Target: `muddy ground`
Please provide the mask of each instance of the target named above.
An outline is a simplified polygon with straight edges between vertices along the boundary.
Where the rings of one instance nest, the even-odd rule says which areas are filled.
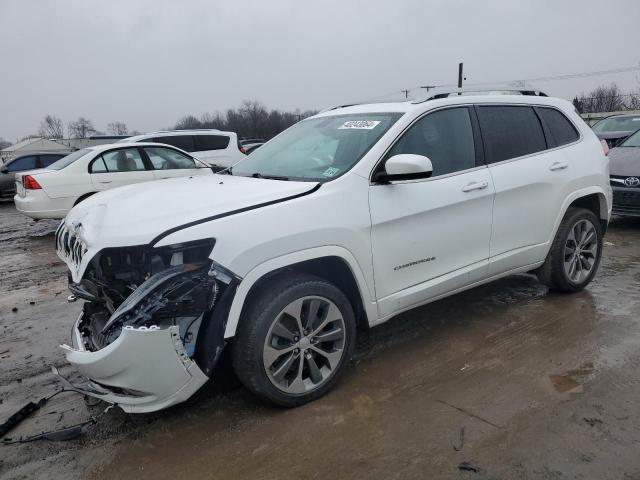
[[[208,387],[191,402],[157,414],[130,416],[111,409],[79,438],[66,442],[45,441],[0,447],[0,478],[97,478],[327,479],[477,478],[482,479],[640,479],[640,220],[617,220],[609,230],[601,272],[586,291],[573,295],[551,294],[530,275],[514,276],[401,315],[371,332],[369,338],[360,340],[356,357],[340,385],[326,397],[296,410],[268,408],[229,381],[222,387]],[[25,403],[55,391],[60,385],[49,372],[52,364],[72,376],[57,345],[68,341],[69,329],[80,308],[79,302],[67,304],[66,271],[53,252],[53,233],[57,222],[32,222],[18,215],[9,201],[0,205],[0,421]],[[74,423],[99,414],[105,405],[88,405],[79,395],[63,393],[10,434],[16,436]]]

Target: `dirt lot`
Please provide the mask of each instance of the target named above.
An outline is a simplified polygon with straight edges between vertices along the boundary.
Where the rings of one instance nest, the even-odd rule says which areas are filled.
[[[514,276],[407,313],[371,331],[369,338],[361,340],[352,367],[336,390],[317,402],[294,410],[267,408],[238,387],[207,387],[194,401],[158,414],[130,416],[113,409],[78,439],[59,443],[43,441],[22,445],[0,446],[0,478],[45,478],[49,480],[84,478],[213,478],[217,479],[352,478],[606,479],[640,478],[640,322],[640,221],[615,221],[607,235],[603,265],[588,291],[569,296],[550,293],[529,275]],[[18,215],[10,202],[0,203],[0,421],[25,403],[55,391],[60,386],[49,371],[52,364],[71,374],[57,345],[66,342],[80,303],[67,303],[66,270],[53,254],[53,233],[57,222],[32,222]],[[62,394],[13,432],[14,436],[67,425],[100,413],[105,405],[89,406],[78,394]]]

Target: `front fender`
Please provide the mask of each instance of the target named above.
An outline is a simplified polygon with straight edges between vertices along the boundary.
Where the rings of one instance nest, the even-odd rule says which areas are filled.
[[[338,257],[345,261],[351,270],[355,278],[365,311],[370,322],[374,323],[378,316],[377,308],[372,289],[366,279],[361,268],[353,254],[345,248],[337,246],[322,246],[295,252],[271,259],[256,266],[245,275],[237,289],[229,312],[224,337],[229,338],[235,335],[237,327],[244,304],[251,289],[264,275],[287,266],[306,261],[324,257]]]

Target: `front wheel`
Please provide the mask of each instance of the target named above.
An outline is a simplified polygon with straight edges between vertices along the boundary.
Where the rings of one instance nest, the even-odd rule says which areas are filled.
[[[280,406],[291,407],[300,405],[318,398],[332,388],[345,368],[354,348],[356,328],[353,310],[349,301],[339,289],[324,280],[308,275],[291,275],[264,286],[250,300],[244,312],[233,347],[233,363],[235,372],[242,383],[256,395]]]
[[[538,276],[541,281],[553,289],[566,292],[576,292],[585,288],[595,276],[601,260],[603,237],[601,224],[597,216],[591,211],[580,208],[570,208],[565,215],[557,233],[545,262],[538,272]]]

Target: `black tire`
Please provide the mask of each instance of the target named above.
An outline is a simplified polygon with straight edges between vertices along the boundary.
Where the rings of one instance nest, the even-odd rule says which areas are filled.
[[[585,288],[591,281],[597,272],[602,256],[603,235],[600,219],[591,211],[586,209],[571,207],[567,211],[559,227],[545,262],[537,272],[538,279],[551,289],[563,292],[578,292]],[[572,280],[566,270],[565,265],[565,246],[573,228],[583,220],[590,222],[594,228],[596,235],[596,257],[588,274],[578,281]]]
[[[335,286],[323,279],[307,274],[293,274],[282,276],[266,284],[252,295],[244,309],[232,347],[232,362],[235,373],[242,384],[257,396],[279,406],[286,407],[295,407],[312,401],[324,395],[334,386],[344,372],[354,349],[356,333],[356,322],[351,304],[346,296]],[[326,298],[337,307],[344,321],[344,332],[342,356],[328,377],[312,391],[298,394],[287,393],[277,388],[269,377],[263,359],[265,344],[272,325],[276,323],[282,310],[295,301],[309,296]],[[304,364],[305,360],[300,357],[300,362]]]

